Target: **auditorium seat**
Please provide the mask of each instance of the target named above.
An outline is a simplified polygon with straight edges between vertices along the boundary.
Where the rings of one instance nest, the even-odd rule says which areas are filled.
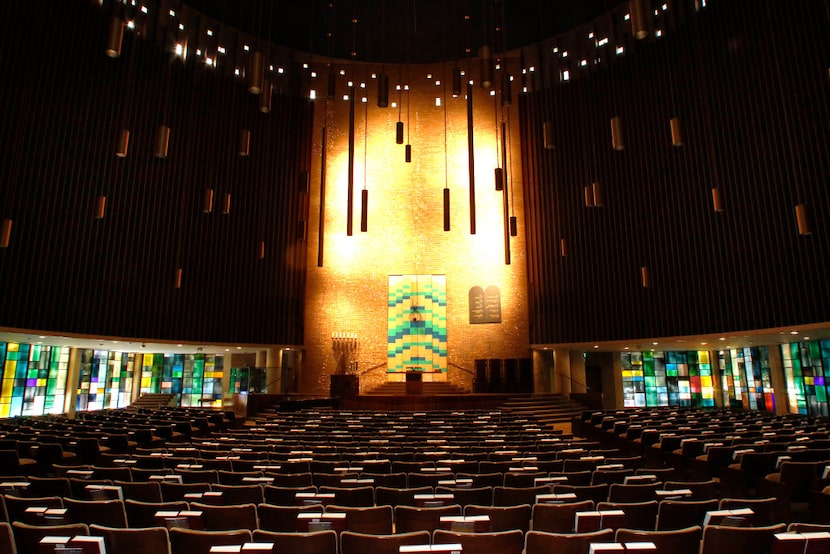
[[[493,506],[512,506],[525,504],[532,505],[536,503],[536,496],[543,494],[548,494],[551,489],[547,486],[525,487],[510,487],[498,486],[493,488]]]
[[[222,499],[221,504],[227,505],[242,504],[259,504],[264,502],[263,488],[258,485],[223,485],[211,484],[211,492],[218,492],[222,493]]]
[[[478,533],[463,533],[436,529],[433,533],[433,544],[461,544],[463,552],[469,552],[477,554],[522,554],[524,545],[524,534],[519,530],[507,530],[498,532]]]
[[[429,508],[423,507],[405,506],[399,505],[394,508],[395,527],[397,533],[406,533],[425,530],[430,532],[440,527],[440,516],[454,515],[458,516],[462,515],[462,510],[460,505],[454,504],[453,505]]]
[[[114,528],[97,525],[89,525],[90,535],[104,537],[107,552],[114,554],[170,554],[170,547],[168,531],[163,527],[131,528]]]
[[[583,500],[585,501],[557,504],[536,504],[532,506],[531,527],[532,530],[550,533],[573,533],[575,526],[575,516],[576,512],[593,511],[596,504],[591,500]]]
[[[278,533],[256,529],[253,533],[253,541],[263,543],[273,543],[273,552],[278,553],[305,554],[337,554],[338,537],[336,532],[332,530],[324,530],[311,532]]]
[[[370,507],[358,507],[339,505],[330,505],[325,508],[326,513],[346,513],[346,529],[359,533],[383,535],[393,533],[393,520],[394,512],[392,507],[387,505],[374,506]]]
[[[707,511],[718,510],[719,500],[713,499],[693,501],[683,500],[664,500],[659,503],[656,529],[660,531],[681,529],[696,526],[702,526]]]
[[[428,545],[431,541],[431,531],[419,531],[407,533],[398,533],[391,535],[374,535],[345,531],[340,534],[340,554],[399,554],[400,545]]]
[[[130,499],[124,500],[124,507],[129,527],[133,528],[140,527],[153,527],[158,525],[155,516],[156,512],[161,511],[175,511],[188,510],[188,503],[184,501],[168,502],[146,502]]]
[[[463,512],[465,516],[482,515],[487,515],[490,519],[491,532],[497,532],[513,530],[519,530],[523,533],[529,531],[532,514],[532,505],[524,504],[525,505],[505,506],[469,505],[465,506]]]
[[[14,520],[11,524],[15,541],[16,549],[19,554],[33,554],[39,552],[39,543],[42,538],[48,536],[66,536],[89,535],[89,529],[87,525],[82,523],[77,523],[57,525],[31,525]]]
[[[414,506],[414,496],[417,494],[431,494],[434,492],[432,487],[407,488],[402,489],[385,487],[375,487],[375,499],[377,505],[390,505],[394,507],[401,506]]]
[[[294,532],[298,530],[297,519],[297,514],[304,511],[315,512],[323,512],[325,508],[321,505],[291,506],[282,506],[266,503],[262,503],[257,506],[257,512],[260,529],[275,532]]]
[[[702,535],[702,529],[699,525],[686,528],[666,531],[651,531],[623,528],[616,530],[615,541],[620,543],[637,542],[653,542],[657,548],[657,552],[672,554],[698,554]]]
[[[5,521],[0,521],[0,552],[7,554],[17,554],[13,531],[11,525]]]
[[[596,507],[597,511],[614,510],[621,510],[625,513],[624,521],[624,527],[632,529],[645,530],[653,531],[656,527],[656,522],[658,510],[658,502],[653,500],[642,502],[599,502]]]
[[[195,502],[189,502],[190,509],[196,511],[201,511],[204,524],[205,530],[210,531],[227,531],[237,529],[244,529],[253,530],[258,528],[257,509],[256,504],[244,504],[225,506],[218,506]]]
[[[787,529],[785,524],[781,523],[776,525],[760,527],[737,527],[714,525],[709,525],[704,528],[699,554],[771,554],[774,534],[783,532]]]
[[[210,554],[211,546],[228,545],[241,545],[252,540],[252,534],[250,530],[242,529],[227,531],[205,531],[177,528],[169,529],[171,554]]]
[[[110,527],[123,528],[128,526],[124,502],[123,500],[79,500],[68,498],[63,498],[63,506],[69,510],[69,517],[72,522],[89,524],[96,524]]]
[[[589,533],[549,533],[531,530],[525,536],[525,554],[588,554],[590,543],[607,542],[613,542],[614,532],[611,528],[598,531]]]

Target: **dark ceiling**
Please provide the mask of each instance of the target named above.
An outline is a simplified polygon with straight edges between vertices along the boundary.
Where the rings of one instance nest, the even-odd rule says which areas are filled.
[[[196,9],[241,30],[295,49],[335,58],[350,59],[353,51],[355,60],[392,63],[419,63],[465,58],[469,47],[474,57],[480,45],[488,43],[497,51],[516,49],[573,28],[621,4],[625,0],[183,0]]]

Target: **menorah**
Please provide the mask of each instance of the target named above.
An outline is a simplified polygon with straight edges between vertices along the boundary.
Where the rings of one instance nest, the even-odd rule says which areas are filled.
[[[359,343],[357,333],[347,332],[333,332],[331,336],[332,343],[332,347],[337,363],[336,373],[341,374],[347,373],[347,369],[353,369],[353,364],[350,359],[357,350]]]

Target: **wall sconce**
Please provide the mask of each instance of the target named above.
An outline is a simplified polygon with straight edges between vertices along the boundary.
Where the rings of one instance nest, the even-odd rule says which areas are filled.
[[[650,272],[648,266],[641,266],[641,279],[643,288],[648,288],[651,286],[650,277]]]
[[[2,226],[2,230],[0,230],[0,248],[8,248],[10,241],[10,237],[12,226],[12,220],[8,218],[4,218]]]
[[[119,133],[117,140],[115,155],[118,157],[122,158],[127,156],[129,143],[130,131],[126,129],[121,129]]]
[[[672,142],[673,146],[680,147],[684,145],[683,131],[681,119],[678,117],[673,117],[670,121],[670,125]]]
[[[102,219],[105,217],[105,213],[106,201],[107,199],[105,195],[101,195],[97,197],[96,202],[95,214],[94,215],[95,219]]]
[[[246,129],[242,129],[239,135],[238,154],[242,157],[247,157],[250,153],[250,136],[251,138],[250,130]]]
[[[113,17],[110,21],[110,25],[108,31],[105,52],[108,57],[115,58],[119,57],[121,53],[124,29],[125,25],[124,21],[117,17]]]
[[[719,213],[724,211],[723,200],[722,193],[719,187],[713,187],[712,190],[712,194],[713,208],[715,212]]]
[[[204,191],[202,211],[204,213],[212,213],[213,209],[214,195],[214,189],[209,188]]]
[[[799,235],[804,236],[812,235],[813,231],[811,221],[805,204],[799,203],[795,208],[797,220]]]
[[[166,158],[168,154],[170,131],[170,127],[161,124],[157,129],[155,139],[153,152],[155,157],[162,159]]]
[[[593,207],[604,207],[604,197],[601,186],[598,182],[594,182],[592,185]]]
[[[611,128],[612,146],[614,150],[619,151],[624,150],[624,146],[622,124],[621,118],[619,116],[615,116],[611,118]]]

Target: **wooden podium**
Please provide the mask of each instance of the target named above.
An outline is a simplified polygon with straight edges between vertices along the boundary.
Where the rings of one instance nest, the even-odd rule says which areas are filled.
[[[406,395],[423,395],[423,376],[422,372],[416,371],[407,371],[405,379],[406,385]]]
[[[330,375],[330,396],[333,398],[359,396],[359,380],[357,375]]]

